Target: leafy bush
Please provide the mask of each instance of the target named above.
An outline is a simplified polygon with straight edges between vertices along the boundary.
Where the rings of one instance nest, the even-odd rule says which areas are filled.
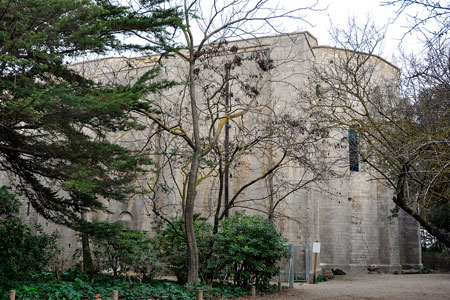
[[[202,285],[198,288],[204,290],[204,299],[215,299],[219,298],[226,299],[246,296],[249,294],[249,290],[237,286],[222,282],[216,282],[210,286]]]
[[[128,282],[123,280],[119,281],[115,281],[110,279],[109,284],[101,283],[92,283],[83,281],[79,279],[72,281],[65,281],[59,282],[55,280],[50,282],[17,284],[14,288],[16,289],[16,297],[20,299],[64,299],[69,300],[94,299],[96,294],[100,294],[102,299],[112,299],[113,291],[117,290],[122,299],[130,300],[141,299],[162,299],[173,300],[177,299],[184,300],[188,300],[195,299],[194,292],[190,291],[183,287],[172,282],[168,282],[158,281],[150,283],[142,283]],[[4,291],[1,299],[7,299],[7,291]]]
[[[233,217],[223,220],[220,224],[218,234],[212,234],[212,226],[198,216],[195,217],[194,227],[199,251],[199,271],[201,279],[211,283],[214,279],[231,280],[240,287],[247,288],[255,283],[259,288],[267,288],[271,278],[279,272],[278,263],[283,257],[287,257],[288,253],[287,249],[283,244],[285,240],[272,223],[260,216],[251,216],[238,211]],[[156,245],[160,252],[159,257],[175,275],[180,283],[185,283],[187,279],[187,269],[186,244],[182,232],[183,220],[173,220],[173,226],[165,224],[156,229]]]
[[[335,275],[346,275],[346,273],[342,270],[338,268],[336,269],[331,269],[331,270],[334,276]]]
[[[287,247],[284,244],[285,240],[272,223],[260,216],[253,216],[247,215],[243,212],[237,212],[235,215],[221,222],[218,234],[215,236],[214,245],[214,253],[217,255],[216,260],[224,264],[227,275],[232,278],[235,284],[241,287],[247,288],[251,285],[256,285],[260,289],[269,287],[269,280],[279,272],[278,262],[284,257],[287,257],[288,253]]]
[[[158,227],[154,228],[156,232],[155,243],[156,247],[159,251],[158,256],[159,260],[164,263],[169,270],[177,277],[178,283],[183,284],[187,282],[188,261],[186,255],[187,251],[187,247],[182,228],[185,222],[181,219],[171,221],[173,226],[167,224],[159,223]],[[208,253],[210,248],[212,235],[212,226],[204,221],[206,220],[196,215],[194,218],[194,229],[199,253],[200,265],[199,271],[202,278],[206,277],[202,274],[202,270],[205,270],[205,258],[208,257]]]
[[[7,217],[5,218],[10,218],[12,217],[19,212],[20,204],[19,200],[16,198],[16,194],[10,192],[11,188],[8,186],[3,185],[1,186],[0,187],[0,216]]]
[[[0,274],[9,279],[15,279],[21,277],[27,276],[33,272],[35,272],[48,269],[51,264],[50,262],[55,258],[59,251],[56,243],[57,239],[57,233],[49,234],[44,233],[40,226],[36,226],[35,230],[37,234],[33,234],[30,228],[19,220],[14,218],[0,219]]]
[[[197,289],[203,290],[205,299],[210,299],[225,298],[229,299],[248,295],[249,291],[226,283],[218,283],[211,286],[207,286],[203,284],[199,284],[195,290],[191,285],[180,285],[173,282],[161,280],[157,280],[146,283],[132,282],[127,281],[122,277],[112,277],[104,275],[96,275],[93,283],[89,282],[87,277],[83,274],[78,274],[75,272],[69,272],[71,280],[58,282],[54,273],[49,279],[47,274],[36,281],[13,282],[9,281],[5,286],[1,281],[0,290],[0,299],[8,299],[8,294],[10,289],[15,289],[16,293],[17,299],[64,299],[69,300],[94,299],[96,294],[100,294],[102,299],[112,299],[113,291],[117,290],[121,299],[128,300],[144,299],[189,300],[197,299]]]
[[[98,269],[103,270],[111,270],[114,276],[118,276],[123,274],[127,271],[132,271],[137,275],[140,280],[151,280],[160,270],[160,265],[156,258],[155,252],[152,246],[154,242],[147,232],[126,229],[118,222],[111,223],[103,222],[94,222],[97,231],[102,231],[102,236],[96,234],[92,239],[94,247],[93,252]]]

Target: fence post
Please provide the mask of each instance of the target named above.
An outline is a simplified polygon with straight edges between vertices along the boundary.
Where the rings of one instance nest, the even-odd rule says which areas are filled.
[[[282,290],[282,283],[280,282],[278,282],[278,290],[281,294]]]
[[[198,290],[198,300],[203,300],[203,290]]]
[[[15,290],[11,290],[9,295],[9,299],[11,300],[15,300],[15,296],[16,292]]]
[[[118,300],[118,292],[119,291],[115,290],[113,292],[113,300]]]
[[[289,287],[292,288],[294,287],[294,251],[293,244],[289,244],[290,259],[289,260]]]
[[[306,243],[305,248],[305,278],[307,283],[309,283],[310,282],[309,277],[309,270],[310,266],[309,257],[310,251],[308,243]]]
[[[252,286],[251,287],[251,297],[254,298],[256,297],[256,289],[254,285]]]

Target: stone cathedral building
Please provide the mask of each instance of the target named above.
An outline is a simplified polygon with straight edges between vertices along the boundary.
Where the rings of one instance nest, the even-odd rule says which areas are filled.
[[[230,122],[230,144],[234,152],[240,152],[239,143],[261,142],[270,128],[284,128],[280,124],[303,129],[302,133],[294,133],[288,138],[280,135],[266,142],[272,146],[254,148],[237,156],[230,168],[229,183],[230,200],[237,193],[235,209],[246,208],[252,213],[270,214],[288,242],[296,247],[296,269],[300,274],[304,268],[304,246],[319,240],[321,244],[320,268],[340,268],[347,272],[366,272],[368,266],[377,266],[381,271],[390,272],[421,268],[421,260],[419,226],[412,218],[400,212],[396,218],[389,215],[393,208],[392,193],[381,181],[374,180],[367,166],[350,155],[352,135],[348,136],[347,129],[338,130],[333,137],[320,137],[313,141],[303,134],[312,128],[303,99],[314,94],[311,84],[315,66],[332,61],[348,51],[320,45],[309,32],[296,33],[236,41],[214,46],[218,50],[202,53],[209,60],[200,61],[197,78],[201,83],[199,97],[214,99],[227,96],[208,97],[214,87],[229,82],[227,86],[231,112],[246,112]],[[97,213],[90,217],[122,222],[133,229],[150,230],[156,217],[152,212],[152,204],[169,216],[179,215],[181,199],[179,188],[183,181],[183,165],[168,166],[168,156],[154,154],[156,167],[161,168],[157,179],[151,172],[147,177],[139,179],[139,184],[152,186],[152,195],[145,199],[140,196],[133,197],[128,203],[105,202],[113,214]],[[75,64],[74,68],[81,73],[105,84],[116,82],[133,82],[157,63],[159,56],[129,59],[109,58]],[[166,114],[162,122],[168,126],[191,128],[184,86],[180,85],[155,96],[155,104]],[[130,132],[110,136],[126,145],[154,153],[168,152],[178,139],[157,133],[157,126],[149,119],[142,119],[149,128],[143,132]],[[21,213],[25,222],[42,224],[49,232],[58,228],[62,237],[60,243],[64,249],[63,260],[69,266],[72,253],[79,245],[76,234],[70,230],[52,224],[38,216],[29,205],[23,205]],[[216,176],[206,176],[198,190],[195,211],[212,220],[217,205],[218,181]],[[182,81],[186,74],[186,63],[175,56],[164,60],[159,78]],[[201,107],[202,137],[208,139],[212,127],[217,129],[218,123],[211,123],[211,109],[223,114],[223,101],[218,100],[209,106]],[[378,78],[394,78],[399,75],[397,67],[374,55],[371,60]],[[242,186],[278,162],[284,149],[290,156],[274,175],[266,177],[239,193]],[[229,73],[223,72],[224,60],[230,63]],[[182,152],[184,148],[180,141],[177,147]],[[210,174],[206,167],[200,175]],[[214,161],[214,157],[207,156],[207,160]],[[152,143],[148,143],[148,137],[152,137]],[[313,167],[312,162],[322,166]],[[334,172],[336,176],[325,175]]]

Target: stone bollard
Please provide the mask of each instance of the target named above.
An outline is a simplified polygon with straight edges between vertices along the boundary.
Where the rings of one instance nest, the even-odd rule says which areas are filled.
[[[113,293],[113,300],[118,300],[119,299],[118,295],[118,291],[116,290],[114,290]]]
[[[251,286],[251,297],[254,299],[256,296],[256,290],[255,286]]]
[[[9,299],[11,300],[15,300],[16,291],[15,290],[11,290],[9,295]]]
[[[203,300],[203,290],[198,290],[198,300]]]

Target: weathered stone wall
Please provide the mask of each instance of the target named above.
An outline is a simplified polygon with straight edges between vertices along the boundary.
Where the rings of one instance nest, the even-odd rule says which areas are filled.
[[[340,268],[348,272],[363,272],[370,265],[375,265],[386,271],[399,271],[402,267],[415,268],[420,265],[420,246],[418,236],[418,225],[409,217],[402,214],[397,218],[388,218],[393,207],[391,191],[380,182],[375,180],[364,170],[365,166],[361,165],[361,172],[348,172],[348,150],[344,147],[340,149],[328,149],[329,145],[325,143],[317,163],[325,163],[332,158],[343,158],[337,168],[344,173],[339,178],[327,181],[319,181],[298,190],[286,197],[277,209],[278,218],[276,224],[290,243],[301,249],[307,244],[311,247],[316,240],[321,242],[320,267]],[[238,45],[248,55],[257,50],[266,49],[275,66],[270,72],[255,71],[249,63],[233,71],[243,75],[255,72],[260,72],[263,84],[258,99],[260,105],[265,106],[276,114],[287,112],[296,119],[307,119],[299,101],[310,89],[308,85],[312,65],[328,55],[334,55],[333,48],[317,46],[317,40],[308,33],[298,33],[229,43]],[[106,84],[118,82],[133,82],[141,75],[153,67],[158,57],[135,58],[129,61],[118,58],[106,59],[77,64],[74,68],[88,77]],[[150,230],[156,217],[151,211],[151,200],[142,196],[135,196],[127,203],[105,202],[112,214],[99,212],[89,217],[122,222],[133,229]],[[183,175],[179,166],[171,170],[163,167],[158,178],[151,172],[136,182],[143,185],[164,182],[168,190],[157,190],[152,197],[164,213],[170,216],[179,216],[181,199],[175,184],[182,183]],[[281,153],[274,153],[267,157],[267,150],[243,155],[231,170],[230,191],[231,196],[246,182],[263,173],[272,160],[276,161]],[[60,244],[65,250],[63,259],[68,261],[78,245],[76,234],[72,231],[48,223],[25,205],[21,208],[23,218],[28,224],[41,223],[47,231],[58,229],[62,237]],[[216,178],[207,178],[200,186],[197,194],[196,211],[209,218],[216,206],[217,184]],[[239,196],[242,206],[249,206],[264,212],[268,207],[268,180],[261,180]],[[150,126],[143,132],[130,132],[111,135],[111,139],[117,139],[125,145],[134,148],[143,148],[148,139],[156,130],[154,124],[142,117],[142,122]],[[155,102],[164,110],[177,109],[184,111],[183,85],[152,96]],[[164,63],[160,78],[181,81],[186,78],[186,64],[177,58],[170,58]],[[284,180],[295,182],[301,179],[307,181],[310,176],[301,166],[292,163],[281,172]],[[267,122],[267,110],[262,109],[254,114],[249,114],[238,121],[250,127],[259,122]],[[389,76],[395,76],[396,69],[383,60],[378,71]],[[155,152],[167,142],[162,135],[155,135],[151,150]],[[300,251],[297,255],[299,269],[304,269],[304,252]],[[155,155],[156,166],[162,166],[165,160],[161,155]],[[231,126],[231,137],[239,135],[239,126]],[[242,96],[237,88],[232,88],[235,98]],[[183,120],[185,126],[189,128],[189,119]],[[277,184],[276,177],[272,183]],[[311,273],[313,267],[311,258]]]

